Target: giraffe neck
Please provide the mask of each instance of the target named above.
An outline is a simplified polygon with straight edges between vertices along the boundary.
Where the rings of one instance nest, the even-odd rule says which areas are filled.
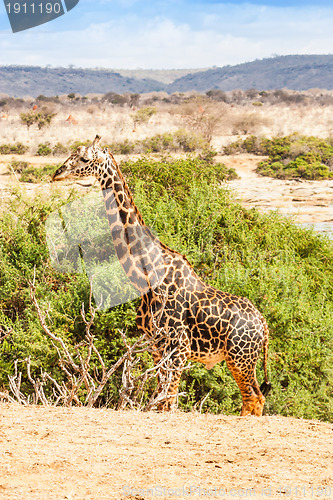
[[[121,265],[132,284],[141,294],[146,293],[157,285],[162,280],[164,271],[164,260],[166,249],[153,234],[145,224],[141,215],[133,200],[131,193],[121,172],[112,154],[108,152],[108,158],[101,168],[98,179],[102,190],[108,221],[116,253]]]

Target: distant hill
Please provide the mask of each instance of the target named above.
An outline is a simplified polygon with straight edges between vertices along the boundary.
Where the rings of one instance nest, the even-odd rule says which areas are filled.
[[[246,90],[252,88],[260,90],[268,90],[286,88],[299,91],[311,88],[333,89],[333,55],[290,55],[264,59],[232,66],[202,70],[126,70],[89,69],[73,68],[45,68],[29,66],[0,66],[0,92],[15,97],[31,96],[36,97],[41,94],[49,96],[73,93],[81,94],[114,92],[119,93],[146,93],[156,91],[165,91],[169,93],[193,91],[203,92],[213,89],[219,89],[227,91],[238,89]]]
[[[205,71],[210,68],[181,69],[146,69],[142,69],[137,69],[132,70],[124,69],[115,69],[114,71],[125,77],[130,77],[138,79],[150,79],[167,84],[171,84],[176,80],[188,74],[196,73]]]
[[[139,93],[144,93],[163,89],[165,85],[160,82],[149,79],[138,79],[129,77],[125,77],[111,70],[102,69],[98,70],[74,68],[46,68],[30,66],[2,66],[0,69],[0,93],[4,93],[14,97],[20,97],[29,96],[36,97],[42,94],[48,96],[58,95],[72,93],[78,93],[82,95],[89,93],[106,93],[111,91],[122,94],[126,92]]]
[[[293,90],[306,90],[312,88],[321,88],[329,90],[333,89],[333,55],[292,55],[290,56],[280,56],[237,65],[211,69],[193,74],[186,75],[176,80],[166,88],[167,92],[185,92],[189,90],[195,90],[201,92],[213,89],[220,89],[226,91],[237,89],[246,90],[252,88],[260,90],[268,90],[286,88]]]

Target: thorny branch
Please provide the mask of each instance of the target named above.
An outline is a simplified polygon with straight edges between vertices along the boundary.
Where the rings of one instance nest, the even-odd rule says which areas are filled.
[[[12,395],[5,393],[0,393],[0,398],[17,402],[24,405],[33,404],[70,406],[75,405],[93,407],[96,403],[111,376],[123,365],[122,374],[122,385],[118,404],[118,408],[128,407],[148,411],[161,402],[167,400],[170,384],[175,373],[180,374],[183,370],[188,369],[190,365],[178,368],[173,367],[173,356],[186,337],[185,331],[180,333],[177,344],[173,349],[166,348],[170,336],[158,325],[166,302],[166,296],[162,301],[162,307],[155,318],[152,310],[154,330],[154,336],[141,335],[131,346],[124,331],[120,331],[126,352],[108,369],[94,341],[94,337],[91,331],[95,318],[97,309],[92,306],[92,287],[90,287],[89,308],[89,320],[82,304],[81,313],[85,327],[84,339],[71,350],[61,337],[52,332],[47,320],[49,311],[43,311],[36,297],[35,274],[33,280],[29,283],[31,298],[35,306],[42,330],[50,340],[57,353],[60,367],[64,376],[64,381],[58,382],[47,372],[41,372],[40,378],[33,378],[31,371],[31,361],[30,357],[22,361],[26,365],[27,377],[34,390],[33,396],[26,396],[21,392],[22,373],[18,369],[18,360],[14,363],[15,372],[9,379],[9,387]],[[142,355],[147,352],[158,354],[159,361],[152,367],[142,371]],[[146,383],[157,375],[159,383],[147,401]],[[94,356],[94,365],[98,364],[98,369],[92,366],[92,356]],[[162,347],[157,346],[163,338]],[[0,341],[3,336],[2,330],[0,330]]]

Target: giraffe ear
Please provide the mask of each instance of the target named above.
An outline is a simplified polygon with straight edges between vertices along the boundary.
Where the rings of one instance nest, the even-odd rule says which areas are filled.
[[[97,135],[96,136],[92,144],[93,148],[95,148],[99,146],[100,145],[101,137],[102,136]]]

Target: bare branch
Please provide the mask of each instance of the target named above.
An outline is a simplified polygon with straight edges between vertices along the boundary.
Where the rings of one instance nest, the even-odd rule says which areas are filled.
[[[17,359],[14,363],[14,367],[15,371],[13,376],[9,376],[9,386],[12,393],[16,399],[17,402],[25,406],[30,403],[29,402],[29,398],[26,397],[20,390],[21,385],[22,373],[18,373],[18,367],[17,369],[18,361]]]
[[[70,364],[74,371],[79,371],[79,367],[74,361],[68,349],[63,340],[59,337],[53,334],[49,328],[46,323],[45,314],[43,314],[39,305],[36,298],[35,275],[35,268],[34,271],[34,278],[33,283],[29,281],[30,291],[30,295],[33,302],[35,306],[40,323],[43,330],[53,341],[58,343],[62,348],[68,363]]]
[[[92,306],[92,287],[90,283],[89,310],[89,319],[82,303],[81,314],[85,327],[84,338],[70,350],[63,339],[54,333],[49,326],[50,322],[49,309],[44,313],[36,298],[35,271],[33,281],[29,282],[31,298],[35,306],[42,330],[50,340],[57,353],[60,367],[64,377],[64,381],[60,383],[47,372],[42,372],[40,378],[33,377],[31,371],[31,361],[30,357],[24,360],[27,372],[27,377],[34,390],[32,400],[35,405],[39,402],[44,405],[54,405],[61,404],[66,406],[75,405],[93,407],[102,393],[111,376],[123,365],[122,374],[122,385],[118,404],[118,408],[128,407],[146,411],[170,399],[174,400],[177,395],[169,389],[173,381],[178,379],[183,371],[189,368],[190,364],[185,365],[186,357],[184,353],[188,340],[185,328],[181,332],[176,332],[159,327],[167,299],[166,293],[162,290],[157,289],[156,294],[161,300],[156,311],[151,311],[154,333],[150,336],[143,334],[133,344],[128,340],[126,332],[119,331],[126,351],[117,361],[107,368],[102,356],[94,342],[94,335],[90,332],[95,320],[97,308]],[[18,360],[15,364],[15,374],[9,378],[9,386],[14,397],[0,393],[0,397],[15,401],[25,405],[30,404],[31,396],[26,397],[21,391],[22,372],[18,372]],[[142,359],[142,354],[147,353],[153,354],[155,365],[142,370],[141,366],[147,362]],[[156,389],[152,391],[147,402],[147,384],[155,377],[159,378]],[[174,359],[178,351],[182,353],[182,359],[177,356],[178,366],[174,366]],[[45,395],[46,387],[48,396]]]
[[[8,328],[5,330],[3,326],[0,325],[0,343],[2,342],[11,334],[13,330],[12,328]]]

